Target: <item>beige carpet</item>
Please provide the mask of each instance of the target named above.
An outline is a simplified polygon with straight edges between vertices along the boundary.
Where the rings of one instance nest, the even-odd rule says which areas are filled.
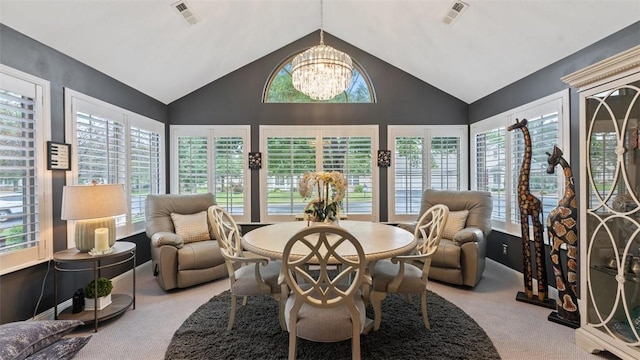
[[[522,290],[522,274],[488,259],[484,277],[476,288],[472,290],[458,288],[431,281],[428,289],[447,299],[467,312],[486,332],[492,340],[502,358],[523,360],[530,359],[615,359],[616,357],[608,353],[592,355],[580,350],[575,344],[574,330],[547,320],[550,310],[514,300],[517,292]],[[162,359],[174,332],[190,314],[212,297],[229,288],[227,279],[182,290],[163,292],[152,275],[149,261],[137,268],[137,305],[135,310],[130,310],[118,317],[101,323],[98,333],[93,333],[92,327],[83,330],[81,334],[93,334],[92,340],[77,354],[76,359]],[[114,280],[116,292],[128,292],[131,288],[131,275],[127,274]],[[242,316],[241,309],[236,316]]]

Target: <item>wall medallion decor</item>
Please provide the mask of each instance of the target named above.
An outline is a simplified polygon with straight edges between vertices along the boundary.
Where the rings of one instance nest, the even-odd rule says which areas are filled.
[[[377,165],[380,167],[389,167],[391,164],[391,151],[389,150],[378,150],[377,159]]]
[[[254,170],[260,169],[262,164],[261,157],[261,153],[259,152],[251,152],[250,151],[248,160],[249,164],[249,169]]]

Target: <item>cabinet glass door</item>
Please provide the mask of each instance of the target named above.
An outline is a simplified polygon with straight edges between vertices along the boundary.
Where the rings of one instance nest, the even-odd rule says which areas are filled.
[[[640,345],[640,79],[634,82],[586,96],[584,105],[587,135],[587,192],[586,215],[587,238],[585,243],[588,248],[580,251],[587,251],[589,268],[588,275],[588,304],[587,315],[589,324],[631,345]]]

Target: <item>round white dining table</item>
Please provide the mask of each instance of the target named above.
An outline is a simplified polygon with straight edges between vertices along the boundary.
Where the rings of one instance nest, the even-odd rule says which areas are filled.
[[[395,256],[408,254],[417,246],[413,234],[401,228],[395,226],[373,222],[347,220],[339,222],[339,226],[351,233],[360,243],[364,251],[366,260],[370,262]],[[284,248],[289,239],[299,231],[308,226],[305,221],[293,221],[276,223],[257,228],[244,234],[242,244],[245,249],[260,255],[273,259],[282,259]],[[357,255],[354,249],[352,255],[347,248],[346,251],[340,251],[341,255],[347,257]]]

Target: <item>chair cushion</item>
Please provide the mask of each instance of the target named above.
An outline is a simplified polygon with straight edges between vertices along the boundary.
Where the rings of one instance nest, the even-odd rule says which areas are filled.
[[[431,265],[432,267],[461,269],[461,247],[452,240],[442,238],[435,253],[432,256],[432,261]]]
[[[178,270],[180,271],[184,270],[205,269],[213,267],[224,263],[224,259],[222,256],[216,240],[209,240],[207,241],[203,241],[188,243],[178,250]]]
[[[371,274],[373,282],[372,287],[372,291],[386,292],[389,284],[394,278],[399,271],[400,263],[392,263],[388,258],[377,262],[372,270]],[[427,282],[421,279],[422,273],[422,269],[408,263],[405,263],[405,271],[403,279],[398,289],[397,293],[419,293],[426,290]]]
[[[468,210],[462,210],[460,211],[450,211],[448,219],[443,230],[442,238],[447,239],[453,239],[456,233],[461,230],[465,227],[466,222],[469,212]]]
[[[231,292],[237,295],[245,296],[252,295],[263,295],[266,293],[260,289],[255,277],[255,268],[254,264],[250,264],[241,267],[235,271],[236,282],[232,286]],[[278,284],[278,277],[280,273],[282,265],[281,261],[271,261],[265,266],[260,265],[260,273],[264,281],[271,287],[271,291],[266,294],[279,293],[280,287]]]
[[[298,314],[297,331],[297,337],[318,342],[335,342],[350,339],[352,336],[352,325],[349,310],[346,303],[332,308],[318,308],[303,302]],[[363,331],[366,320],[366,311],[364,302],[361,296],[358,292],[354,302],[360,313],[360,334]],[[295,293],[288,297],[284,311],[287,328],[289,328],[289,320],[291,316],[291,312],[295,299]]]
[[[187,215],[183,214],[171,213],[171,217],[175,228],[176,234],[182,238],[185,244],[188,243],[206,240],[210,239],[207,220],[207,211],[202,211],[197,213]]]

